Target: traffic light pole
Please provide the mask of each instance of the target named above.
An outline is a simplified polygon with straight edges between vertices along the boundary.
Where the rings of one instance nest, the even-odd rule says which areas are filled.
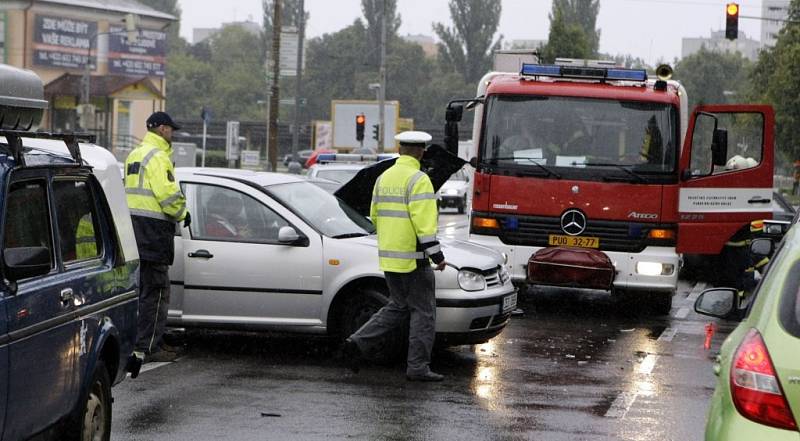
[[[381,27],[380,50],[380,63],[379,74],[380,78],[379,101],[379,113],[378,136],[377,145],[379,154],[385,152],[384,145],[385,137],[384,133],[385,111],[386,70],[386,0],[381,0]]]

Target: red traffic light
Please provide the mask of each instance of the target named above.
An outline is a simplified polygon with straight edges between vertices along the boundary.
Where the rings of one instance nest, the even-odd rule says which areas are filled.
[[[736,3],[728,3],[726,7],[726,12],[728,16],[737,16],[739,13],[739,5]]]
[[[356,118],[356,123],[359,124],[365,124],[365,116],[363,115],[357,115]]]
[[[726,38],[731,40],[735,40],[738,36],[738,24],[739,14],[740,8],[738,3],[728,3],[726,6]]]

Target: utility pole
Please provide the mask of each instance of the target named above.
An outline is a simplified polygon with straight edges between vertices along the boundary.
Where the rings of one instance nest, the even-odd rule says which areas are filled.
[[[381,0],[381,26],[380,49],[380,63],[379,74],[380,78],[379,101],[379,124],[378,132],[379,138],[377,141],[378,153],[384,153],[385,123],[385,101],[386,79],[386,0]]]
[[[269,107],[269,135],[267,152],[268,156],[268,162],[271,171],[277,171],[278,151],[278,128],[279,100],[280,60],[280,45],[282,0],[274,0],[273,27],[272,45],[273,79]]]
[[[299,3],[298,44],[296,71],[295,109],[294,116],[294,126],[292,142],[292,159],[289,168],[290,172],[299,174],[302,170],[302,166],[299,164],[298,157],[299,134],[300,128],[302,80],[303,51],[304,39],[305,16],[304,5],[304,0],[300,0]]]

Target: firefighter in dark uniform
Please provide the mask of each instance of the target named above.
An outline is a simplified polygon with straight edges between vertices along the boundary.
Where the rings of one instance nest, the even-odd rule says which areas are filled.
[[[141,144],[129,154],[125,166],[125,185],[127,201],[130,210],[141,263],[138,328],[135,350],[137,356],[148,361],[166,361],[175,358],[175,353],[164,349],[162,338],[167,318],[170,290],[168,270],[174,259],[174,239],[176,222],[184,221],[184,227],[190,224],[190,216],[186,208],[186,201],[175,178],[171,143],[173,131],[179,128],[166,112],[155,112],[146,121],[148,131]]]

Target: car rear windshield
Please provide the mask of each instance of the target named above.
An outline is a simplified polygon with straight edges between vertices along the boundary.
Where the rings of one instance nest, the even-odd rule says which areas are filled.
[[[785,329],[791,334],[800,339],[800,259],[793,264],[793,268],[789,273],[786,281],[780,307],[780,311],[781,321]]]

